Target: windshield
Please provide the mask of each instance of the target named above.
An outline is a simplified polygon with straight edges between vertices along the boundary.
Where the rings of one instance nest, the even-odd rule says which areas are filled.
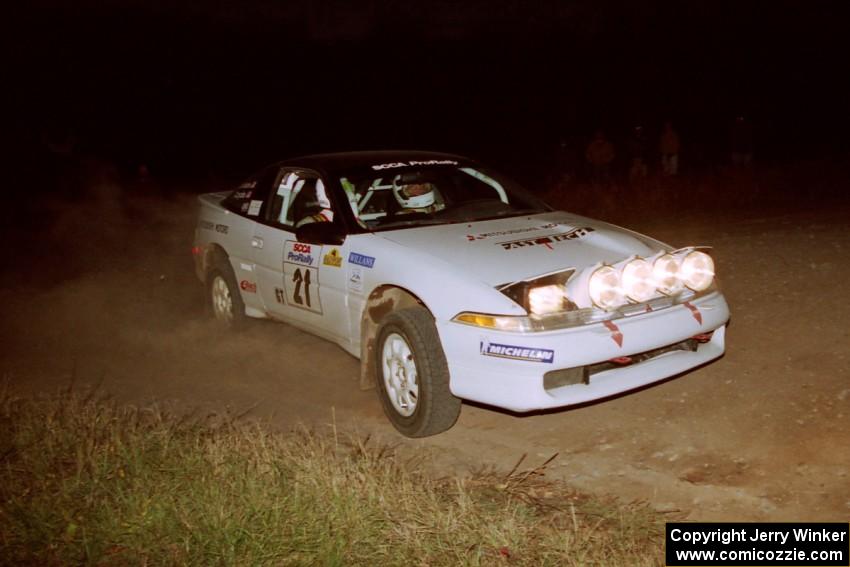
[[[454,163],[435,165],[412,165],[399,163],[378,166],[340,176],[340,182],[346,193],[354,215],[361,227],[373,230],[465,222],[545,212],[551,210],[545,203],[526,192],[513,182],[486,169]]]

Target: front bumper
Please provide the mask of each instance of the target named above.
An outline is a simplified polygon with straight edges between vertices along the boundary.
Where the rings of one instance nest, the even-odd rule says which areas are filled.
[[[507,333],[450,322],[438,322],[438,329],[449,366],[451,391],[458,397],[520,412],[567,406],[592,401],[644,386],[689,370],[721,356],[725,349],[725,325],[729,318],[728,306],[721,292],[715,292],[691,302],[615,320],[611,323],[600,323],[561,330],[536,333]],[[590,374],[584,369],[585,383],[560,385],[550,377],[560,370],[578,369],[581,376],[581,367],[593,367],[596,371]],[[691,337],[713,333],[705,342],[688,341]],[[684,342],[694,348],[664,348]],[[638,362],[628,363],[624,360],[631,356]],[[618,360],[610,366],[599,364]],[[551,379],[543,380],[547,372]]]

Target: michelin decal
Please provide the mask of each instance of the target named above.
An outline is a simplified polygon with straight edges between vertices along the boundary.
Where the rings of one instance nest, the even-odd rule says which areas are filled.
[[[554,351],[549,349],[544,349],[494,343],[487,341],[481,341],[480,346],[480,353],[485,356],[491,356],[533,362],[553,363],[554,357]]]

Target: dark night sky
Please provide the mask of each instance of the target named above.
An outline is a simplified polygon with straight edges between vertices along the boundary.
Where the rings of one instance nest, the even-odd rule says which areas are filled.
[[[654,130],[669,116],[678,126],[693,162],[717,159],[725,150],[728,120],[742,112],[755,123],[757,152],[763,160],[787,160],[848,151],[848,4],[844,2],[524,2],[515,0],[406,2],[330,2],[250,0],[239,2],[104,1],[36,2],[11,17],[11,87],[12,131],[18,148],[34,147],[47,135],[70,130],[85,150],[122,163],[146,161],[171,174],[195,173],[214,169],[244,172],[273,159],[316,151],[401,147],[454,151],[514,163],[539,160],[564,136],[586,139],[596,127],[604,127],[616,138],[639,122]]]

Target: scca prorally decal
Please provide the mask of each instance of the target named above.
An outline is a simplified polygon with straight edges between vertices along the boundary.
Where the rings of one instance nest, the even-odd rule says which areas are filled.
[[[506,250],[543,245],[552,250],[552,245],[560,242],[578,239],[583,237],[594,231],[592,227],[575,228],[567,232],[540,237],[530,238],[497,243]]]
[[[311,265],[313,262],[313,257],[308,254],[297,252],[291,251],[287,253],[286,261],[293,263],[307,265]]]
[[[256,293],[257,289],[256,283],[246,280],[242,280],[240,283],[240,288],[244,291],[250,293]]]
[[[284,251],[284,262],[300,265],[313,267],[317,267],[319,263],[319,256],[321,252],[321,246],[308,244],[294,241],[286,241]]]
[[[445,159],[443,160],[425,160],[423,161],[411,160],[407,162],[395,162],[373,165],[371,166],[373,170],[379,170],[413,166],[430,165],[457,165],[459,162],[452,160]]]
[[[554,359],[554,351],[549,349],[533,348],[487,342],[483,340],[480,344],[480,354],[487,356],[491,356],[516,360],[547,363],[551,364]]]
[[[468,241],[482,240],[493,237],[506,236],[541,230],[545,230],[557,227],[558,223],[550,223],[542,225],[531,227],[513,229],[511,230],[498,231],[476,234],[467,234],[466,237]]]
[[[368,268],[373,268],[375,262],[375,258],[353,252],[351,252],[349,256],[348,262],[352,264],[359,265]]]

